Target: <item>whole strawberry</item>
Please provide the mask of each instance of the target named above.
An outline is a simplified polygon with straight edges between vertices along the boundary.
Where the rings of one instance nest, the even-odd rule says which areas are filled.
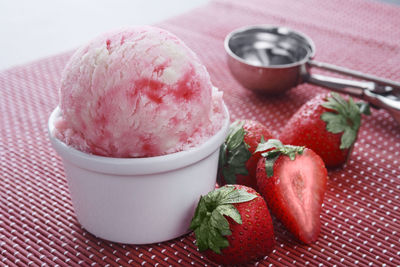
[[[251,120],[239,120],[232,123],[227,137],[224,143],[221,147],[219,160],[218,177],[218,182],[220,185],[229,184],[242,184],[253,188],[257,190],[257,185],[255,176],[256,172],[257,163],[260,158],[260,153],[254,153],[259,143],[269,139],[273,137],[267,128],[259,122]]]
[[[261,258],[269,254],[272,250],[275,242],[274,238],[272,221],[266,204],[264,200],[254,189],[241,185],[226,185],[211,192],[206,195],[201,197],[192,220],[190,228],[194,231],[198,248],[202,252],[210,259],[221,264],[240,264]]]
[[[327,178],[327,171],[322,160],[318,155],[308,148],[288,145],[284,145],[278,140],[270,139],[267,143],[261,144],[257,150],[268,152],[263,153],[257,167],[257,181],[260,192],[265,199],[272,213],[284,224],[286,228],[300,240],[307,244],[314,242],[318,237],[320,230],[320,214],[326,188]]]
[[[288,144],[300,146],[304,146],[311,149],[319,155],[323,160],[327,167],[336,167],[345,163],[350,155],[353,145],[357,138],[359,128],[361,124],[361,113],[370,114],[368,105],[364,103],[355,103],[351,97],[347,101],[335,92],[330,94],[322,94],[318,95],[306,103],[296,112],[283,129],[279,138],[284,144]]]

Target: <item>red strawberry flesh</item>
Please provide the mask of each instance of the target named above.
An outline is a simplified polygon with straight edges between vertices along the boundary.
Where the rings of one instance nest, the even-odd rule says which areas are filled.
[[[273,177],[267,178],[265,172],[265,158],[259,161],[257,173],[262,173],[263,178],[258,180],[258,184],[261,192],[264,196],[271,210],[296,237],[305,243],[313,243],[318,237],[320,229],[320,215],[324,194],[326,189],[327,173],[326,169],[320,157],[311,150],[305,149],[301,155],[297,155],[295,160],[291,160],[289,157],[281,155],[276,161],[274,165],[274,173]]]

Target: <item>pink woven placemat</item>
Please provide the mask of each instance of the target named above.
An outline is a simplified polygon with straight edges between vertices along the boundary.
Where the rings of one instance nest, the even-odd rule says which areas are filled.
[[[214,266],[196,250],[192,233],[171,241],[145,246],[123,245],[98,239],[80,227],[75,217],[61,161],[51,147],[47,135],[47,120],[50,113],[57,104],[57,89],[61,72],[71,53],[69,52],[8,70],[0,73],[0,265],[64,266],[85,265],[113,266],[117,265],[172,266]],[[282,0],[278,1],[253,0],[247,1],[217,0],[203,7],[158,25],[176,34],[198,53],[210,72],[214,84],[222,90],[233,119],[241,118],[256,119],[266,124],[277,135],[282,126],[298,107],[322,89],[312,85],[302,84],[281,97],[267,97],[254,94],[241,87],[232,77],[226,65],[223,43],[224,36],[236,27],[252,24],[275,24],[288,26],[306,33],[315,41],[317,48],[316,59],[395,80],[400,80],[400,8],[393,6],[361,0],[308,0],[298,1]],[[322,213],[322,229],[318,241],[311,245],[301,245],[279,222],[274,222],[277,243],[274,251],[262,260],[250,264],[259,266],[282,265],[342,266],[361,265],[400,266],[400,163],[400,128],[385,110],[374,110],[373,115],[365,119],[348,166],[328,172],[330,177]]]

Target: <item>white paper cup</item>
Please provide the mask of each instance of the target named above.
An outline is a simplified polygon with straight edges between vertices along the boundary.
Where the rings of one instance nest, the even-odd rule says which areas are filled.
[[[51,143],[62,159],[71,197],[77,218],[81,225],[88,231],[98,237],[111,241],[130,244],[146,244],[160,242],[175,238],[188,232],[191,219],[200,196],[206,194],[215,188],[216,176],[220,144],[224,142],[229,126],[229,115],[225,106],[226,119],[220,131],[213,136],[205,143],[193,149],[161,156],[145,158],[119,158],[105,157],[84,153],[69,146],[53,136],[54,122],[60,111],[57,107],[51,114],[48,124]]]

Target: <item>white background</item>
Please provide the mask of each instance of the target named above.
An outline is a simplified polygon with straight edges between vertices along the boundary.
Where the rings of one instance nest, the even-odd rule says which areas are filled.
[[[73,49],[79,46],[102,32],[128,25],[135,25],[152,24],[180,14],[207,3],[207,0],[108,0],[0,0],[0,71],[27,62]]]
[[[210,0],[0,0],[0,71],[14,66],[76,48],[97,35],[105,31],[127,25],[152,24],[180,14],[207,3]],[[400,0],[378,0],[394,4],[400,4]]]

